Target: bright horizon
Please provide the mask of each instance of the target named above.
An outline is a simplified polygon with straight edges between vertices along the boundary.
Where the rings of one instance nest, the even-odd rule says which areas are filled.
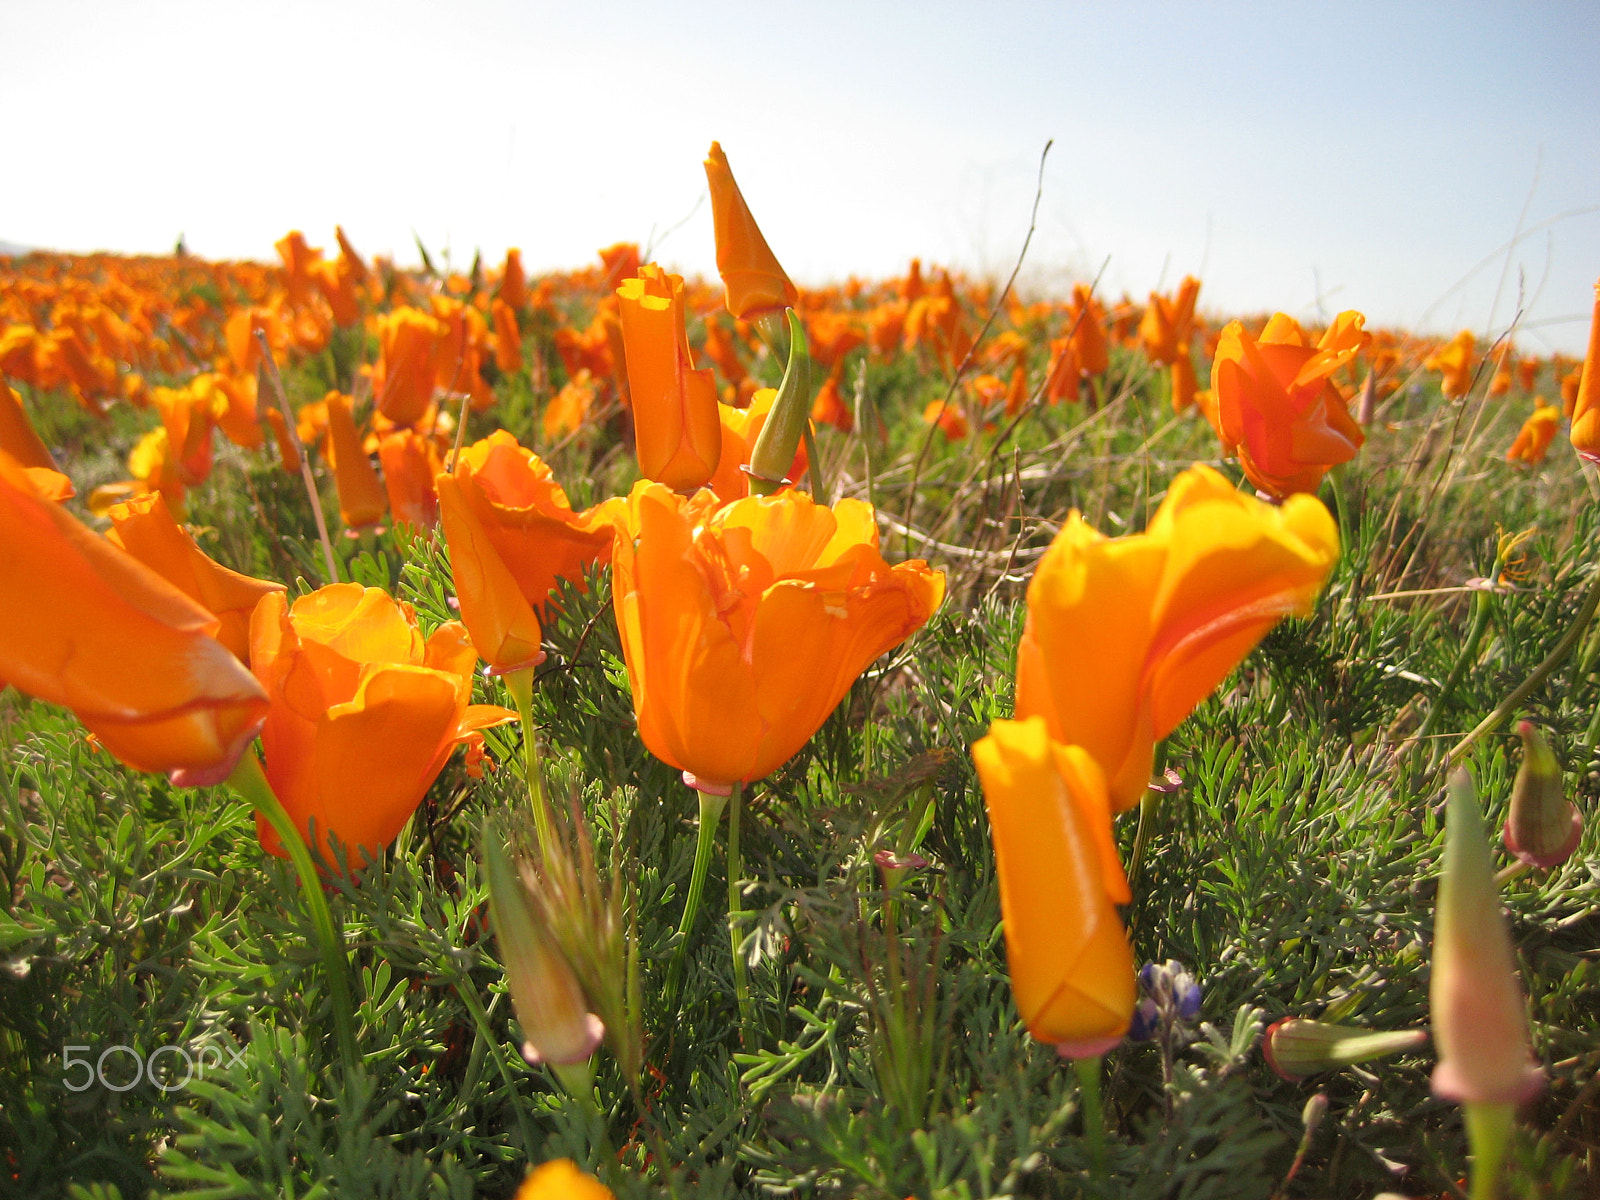
[[[659,261],[686,274],[715,275],[702,157],[719,139],[770,244],[801,286],[901,274],[910,258],[1004,281],[1026,236],[1042,148],[1053,138],[1022,286],[1056,294],[1104,269],[1102,294],[1139,297],[1197,274],[1203,311],[1229,315],[1281,310],[1312,321],[1355,307],[1375,326],[1497,337],[1523,300],[1522,349],[1583,354],[1600,258],[1600,29],[1586,5],[1382,5],[1290,12],[1258,3],[1194,9],[1156,4],[1118,18],[1094,6],[811,3],[793,18],[728,4],[622,5],[582,12],[551,4],[290,3],[262,11],[172,0],[127,9],[66,0],[0,6],[0,36],[13,51],[0,96],[13,121],[0,241],[44,250],[168,253],[179,236],[201,257],[275,259],[272,243],[293,227],[326,248],[338,222],[361,252],[416,263],[413,234],[460,267],[519,245],[530,272],[581,268],[613,241],[656,242]]]

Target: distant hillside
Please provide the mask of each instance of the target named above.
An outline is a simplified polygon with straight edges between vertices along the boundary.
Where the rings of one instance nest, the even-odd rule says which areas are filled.
[[[20,256],[29,253],[30,248],[0,240],[0,256]]]

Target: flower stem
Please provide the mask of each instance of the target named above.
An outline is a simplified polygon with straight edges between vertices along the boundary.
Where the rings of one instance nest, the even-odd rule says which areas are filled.
[[[1096,1179],[1104,1179],[1106,1167],[1106,1145],[1104,1115],[1100,1088],[1101,1056],[1076,1059],[1072,1065],[1079,1081],[1084,1135],[1088,1147],[1092,1174]]]
[[[742,940],[742,900],[739,883],[742,871],[740,840],[740,819],[742,804],[742,784],[735,780],[729,802],[728,887],[728,913],[735,988],[740,1020],[741,1042],[748,1047],[752,1044],[752,1028],[753,1010],[750,996],[747,965],[740,948]]]
[[[1549,654],[1525,680],[1451,750],[1447,762],[1455,764],[1479,737],[1496,729],[1564,662],[1581,639],[1600,602],[1600,570],[1597,570],[1589,591],[1572,625]]]
[[[539,841],[541,856],[549,854],[553,848],[550,814],[544,789],[538,751],[537,730],[532,711],[532,689],[534,670],[530,667],[508,672],[503,678],[519,714],[523,739],[524,767],[531,808]]]
[[[1475,596],[1472,623],[1455,662],[1415,736],[1413,745],[1426,755],[1427,740],[1436,730],[1450,698],[1476,656],[1489,620],[1491,599],[1489,591],[1481,591]],[[1498,559],[1490,580],[1497,578],[1500,564]]]
[[[350,991],[348,962],[345,955],[342,932],[329,907],[309,850],[295,822],[290,818],[265,778],[254,748],[246,750],[228,781],[242,796],[249,800],[274,829],[297,872],[308,912],[311,918],[329,991],[340,1055],[347,1071],[353,1072],[359,1064],[354,1037],[354,1011]]]
[[[1500,1194],[1498,1182],[1513,1124],[1514,1105],[1510,1103],[1481,1101],[1465,1103],[1465,1117],[1473,1161],[1471,1180],[1470,1200],[1497,1200]]]
[[[691,931],[701,903],[717,825],[728,797],[699,791],[699,827],[695,858],[684,909],[676,935],[677,945],[669,970],[666,990],[667,1008],[670,1012],[676,1004]]]

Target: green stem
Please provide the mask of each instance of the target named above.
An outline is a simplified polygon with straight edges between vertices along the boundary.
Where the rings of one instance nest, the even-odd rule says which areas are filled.
[[[669,970],[666,991],[666,1007],[669,1012],[675,1008],[689,942],[689,935],[700,907],[717,825],[728,798],[698,790],[699,804],[699,827],[695,858],[684,909],[676,935],[677,945]]]
[[[1341,553],[1348,553],[1351,543],[1349,514],[1344,485],[1344,472],[1345,464],[1338,464],[1331,469],[1326,476],[1333,492],[1340,537]]]
[[[253,746],[245,752],[227,781],[268,820],[295,867],[315,935],[330,995],[340,1055],[347,1071],[353,1072],[359,1065],[354,1033],[354,1013],[349,980],[349,965],[345,954],[342,932],[329,907],[312,856],[295,822],[289,817],[264,776]]]
[[[1162,799],[1161,793],[1147,790],[1140,801],[1138,822],[1130,858],[1128,877],[1130,889],[1136,887],[1140,878],[1143,861]]]
[[[1497,1200],[1500,1194],[1498,1182],[1513,1124],[1514,1104],[1479,1101],[1465,1103],[1465,1117],[1473,1161],[1471,1176],[1470,1200]]]
[[[503,679],[519,714],[523,740],[525,774],[532,812],[539,841],[541,856],[550,853],[553,846],[550,814],[544,789],[538,751],[537,730],[532,711],[532,688],[534,671],[531,667],[508,672]]]
[[[1478,592],[1474,599],[1473,617],[1468,635],[1446,679],[1411,744],[1425,755],[1429,738],[1434,734],[1448,704],[1449,699],[1476,657],[1489,619],[1493,588],[1499,579],[1504,562],[1503,555],[1497,555],[1491,569],[1485,590]]]
[[[747,965],[740,948],[742,937],[742,899],[739,885],[742,871],[740,840],[740,819],[742,804],[742,784],[736,780],[729,800],[728,869],[728,913],[735,988],[740,1022],[741,1042],[748,1047],[753,1045],[753,1008],[750,995]]]
[[[1600,601],[1600,570],[1597,570],[1589,591],[1573,624],[1544,661],[1486,717],[1451,750],[1447,761],[1454,765],[1479,737],[1498,728],[1566,659],[1580,640]]]
[[[516,1081],[507,1065],[500,1043],[489,1026],[487,1014],[482,1006],[470,977],[455,979],[454,988],[473,1022],[479,1039],[494,1057],[496,1065],[509,1094],[514,1096],[516,1089]],[[532,1158],[535,1142],[520,1105],[513,1102],[512,1108],[522,1140],[525,1154]]]
[[[1093,1177],[1103,1181],[1106,1171],[1106,1150],[1105,1127],[1100,1082],[1102,1060],[1099,1055],[1075,1060],[1073,1066],[1079,1082],[1084,1136],[1087,1143]]]

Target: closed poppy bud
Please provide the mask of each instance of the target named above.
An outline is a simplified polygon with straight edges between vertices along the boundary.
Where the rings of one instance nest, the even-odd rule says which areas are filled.
[[[218,639],[219,619],[140,562],[36,492],[24,469],[0,451],[0,592],[0,679],[44,701],[71,708],[108,751],[136,770],[168,772],[182,786],[204,786],[226,778],[259,728],[268,708],[262,687]]]
[[[1307,613],[1338,556],[1338,532],[1326,507],[1312,496],[1293,496],[1277,507],[1240,493],[1216,471],[1198,464],[1176,477],[1144,534],[1107,540],[1074,512],[1039,563],[1028,591],[1028,613],[1018,651],[1015,710],[1019,719],[1041,714],[1055,740],[1084,747],[1105,770],[1113,808],[1131,809],[1146,792],[1156,741],[1168,735],[1284,615]]]
[[[159,492],[147,493],[111,507],[107,514],[114,526],[105,536],[217,617],[220,627],[216,637],[242,661],[248,662],[250,618],[257,603],[267,593],[285,591],[281,583],[261,580],[235,572],[210,559],[176,522]]]
[[[1055,1046],[1066,1057],[1094,1057],[1116,1044],[1128,1029],[1138,995],[1133,958],[1116,906],[1132,899],[1112,838],[1111,813],[1103,772],[1084,749],[1053,742],[1041,717],[1025,721],[996,721],[971,750],[982,784],[994,842],[1009,972],[1017,1007],[1034,1039]]]
[[[742,320],[781,316],[782,310],[798,305],[799,293],[773,255],[742,196],[719,143],[713,142],[704,163],[710,189],[718,271],[725,285],[725,302],[728,313]]]
[[[550,931],[544,927],[537,908],[492,825],[486,821],[482,837],[484,870],[489,890],[491,917],[508,985],[525,1040],[522,1053],[532,1065],[547,1062],[556,1068],[588,1061],[602,1040],[604,1028],[598,1017],[587,1011],[587,1002],[577,976],[560,951]]]
[[[654,263],[641,266],[639,276],[625,280],[617,291],[627,374],[635,425],[636,450],[642,476],[682,491],[699,487],[713,476],[720,454],[721,426],[712,369],[695,369],[686,334],[686,305],[682,277],[664,272]]]
[[[1574,447],[1582,457],[1593,462],[1600,462],[1600,283],[1597,283],[1588,347],[1573,402],[1570,438]]]
[[[1439,1098],[1464,1103],[1516,1104],[1541,1092],[1545,1077],[1532,1058],[1523,997],[1474,786],[1466,770],[1459,770],[1450,778],[1442,875],[1438,890],[1429,1009],[1440,1058],[1432,1077],[1432,1090]]]
[[[1296,1083],[1319,1073],[1418,1048],[1427,1043],[1429,1034],[1423,1030],[1380,1031],[1299,1018],[1283,1018],[1269,1027],[1263,1041],[1263,1051],[1270,1067],[1283,1079]]]
[[[582,1171],[568,1158],[544,1163],[529,1174],[516,1193],[514,1200],[615,1200],[614,1194],[594,1177]]]
[[[1566,796],[1560,766],[1547,741],[1533,724],[1524,720],[1517,725],[1524,749],[1523,758],[1515,778],[1504,834],[1505,847],[1521,861],[1532,867],[1551,868],[1565,861],[1576,850],[1582,835],[1582,818],[1577,808]]]
[[[508,248],[502,271],[498,299],[514,310],[522,309],[528,302],[528,293],[524,268],[520,256],[520,248]]]
[[[447,621],[424,640],[412,610],[378,589],[333,583],[289,603],[282,593],[271,593],[259,603],[251,622],[251,668],[272,701],[262,736],[267,781],[305,837],[315,821],[315,846],[325,849],[331,834],[350,848],[353,862],[364,862],[399,833],[455,747],[480,729],[515,719],[516,714],[502,707],[470,704],[475,657],[461,624]],[[268,852],[282,855],[276,832],[258,815],[258,835]]]
[[[870,504],[847,498],[828,509],[792,489],[721,505],[708,490],[686,499],[658,484],[639,482],[618,514],[613,552],[613,599],[641,738],[652,754],[715,788],[758,779],[777,769],[809,740],[869,664],[921,626],[943,600],[944,576],[919,560],[889,566],[879,554],[877,522]]]
[[[522,368],[522,357],[520,331],[514,309],[502,300],[496,299],[491,303],[491,313],[494,329],[495,360],[498,369],[504,374],[513,374]]]
[[[336,485],[343,524],[349,530],[377,524],[387,512],[387,494],[367,455],[352,415],[350,397],[331,391],[325,398],[334,463]]]

